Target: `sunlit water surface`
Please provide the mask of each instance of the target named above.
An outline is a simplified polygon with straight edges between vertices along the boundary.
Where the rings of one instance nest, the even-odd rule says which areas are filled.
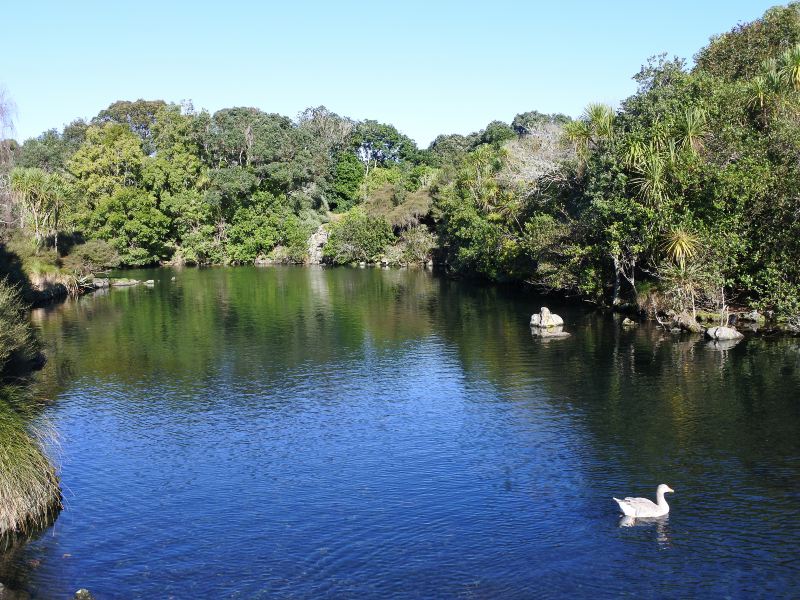
[[[664,334],[647,325],[625,332],[613,316],[547,301],[565,319],[571,338],[546,341],[532,337],[527,321],[543,300],[526,293],[445,280],[420,271],[295,268],[138,271],[131,276],[156,279],[156,286],[114,290],[34,313],[51,360],[37,379],[35,393],[51,402],[41,416],[57,431],[59,444],[50,450],[60,470],[67,506],[52,527],[24,546],[0,556],[0,581],[38,598],[65,598],[82,586],[103,598],[534,597],[791,597],[800,593],[800,339],[749,339],[724,352],[694,338]],[[669,519],[623,527],[611,496],[652,495],[662,481],[675,489]]]

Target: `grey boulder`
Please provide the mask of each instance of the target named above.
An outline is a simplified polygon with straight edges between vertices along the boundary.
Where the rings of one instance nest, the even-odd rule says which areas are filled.
[[[562,327],[564,323],[562,318],[559,315],[551,313],[547,307],[541,307],[538,314],[533,314],[531,318],[530,325],[532,328],[541,329],[550,329],[558,327]]]
[[[704,329],[691,314],[685,311],[674,316],[672,320],[672,327],[687,331],[694,333],[702,333]]]
[[[743,339],[744,335],[735,329],[728,327],[720,326],[709,328],[706,332],[706,334],[710,339],[722,341]]]

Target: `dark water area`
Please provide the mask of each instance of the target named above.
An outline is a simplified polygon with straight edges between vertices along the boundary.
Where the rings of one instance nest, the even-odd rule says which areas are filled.
[[[797,597],[800,592],[800,339],[748,339],[723,352],[696,337],[667,335],[648,325],[624,331],[616,317],[547,299],[546,304],[565,319],[570,338],[545,340],[532,337],[527,321],[544,301],[528,293],[447,280],[416,270],[275,268],[141,271],[125,275],[156,280],[155,286],[108,291],[33,313],[51,360],[36,379],[33,395],[48,402],[39,415],[58,435],[49,451],[61,474],[66,507],[53,526],[28,543],[0,554],[0,581],[37,598],[66,598],[83,586],[99,598],[332,598]],[[653,496],[659,482],[675,488],[669,517],[623,527],[612,496]]]

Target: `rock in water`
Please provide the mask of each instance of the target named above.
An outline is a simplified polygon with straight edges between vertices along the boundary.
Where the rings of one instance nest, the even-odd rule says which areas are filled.
[[[94,600],[94,596],[86,589],[82,588],[82,589],[77,590],[73,596],[74,600]]]
[[[685,311],[673,317],[672,324],[673,328],[677,328],[694,333],[702,333],[704,329],[691,314]]]
[[[141,283],[139,280],[126,278],[113,278],[108,280],[111,287],[125,287],[137,285]]]
[[[540,307],[540,313],[532,315],[530,325],[532,328],[543,329],[548,329],[563,326],[564,323],[562,318],[558,315],[551,313],[547,307]]]
[[[755,310],[747,313],[739,314],[738,317],[740,321],[748,323],[752,323],[755,327],[762,326],[766,324],[766,315],[764,315]]]
[[[570,333],[563,331],[563,326],[555,326],[557,327],[545,328],[540,328],[532,327],[531,330],[532,335],[536,338],[543,339],[561,339],[569,337]]]
[[[629,318],[625,317],[622,322],[622,326],[625,327],[632,327],[636,325],[637,325],[637,323]]]
[[[706,331],[706,335],[713,340],[737,340],[744,337],[742,333],[733,328],[720,326],[722,327],[712,327]]]

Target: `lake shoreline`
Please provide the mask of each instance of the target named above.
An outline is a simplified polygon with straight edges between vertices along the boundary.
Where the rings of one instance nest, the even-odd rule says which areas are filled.
[[[476,275],[468,276],[449,271],[446,264],[430,262],[426,263],[401,265],[386,265],[379,261],[341,265],[334,265],[322,263],[301,263],[272,261],[238,265],[175,265],[167,263],[143,267],[117,268],[114,272],[123,273],[144,269],[172,269],[178,272],[184,269],[220,269],[249,267],[266,268],[306,268],[341,269],[416,270],[426,271],[453,281],[463,281],[474,285],[513,289],[522,292],[531,292],[538,297],[548,298],[580,304],[589,304],[599,312],[611,312],[635,318],[635,322],[651,322],[665,325],[662,321],[654,317],[644,308],[631,303],[600,305],[585,297],[569,294],[564,290],[541,290],[529,282],[521,281],[493,281]],[[734,327],[749,336],[756,337],[800,337],[800,329],[789,324],[760,314],[753,307],[740,307],[728,312],[728,318],[733,317]],[[148,285],[148,281],[141,281],[123,277],[94,278],[94,279],[119,280],[118,284],[95,285],[94,289],[88,289],[83,293],[92,293],[99,289]],[[723,314],[697,310],[697,322],[705,330],[721,324],[723,319]],[[674,311],[659,315],[672,320]],[[666,326],[666,330],[675,329]],[[532,307],[533,312],[539,308]],[[759,316],[751,318],[755,313]]]

